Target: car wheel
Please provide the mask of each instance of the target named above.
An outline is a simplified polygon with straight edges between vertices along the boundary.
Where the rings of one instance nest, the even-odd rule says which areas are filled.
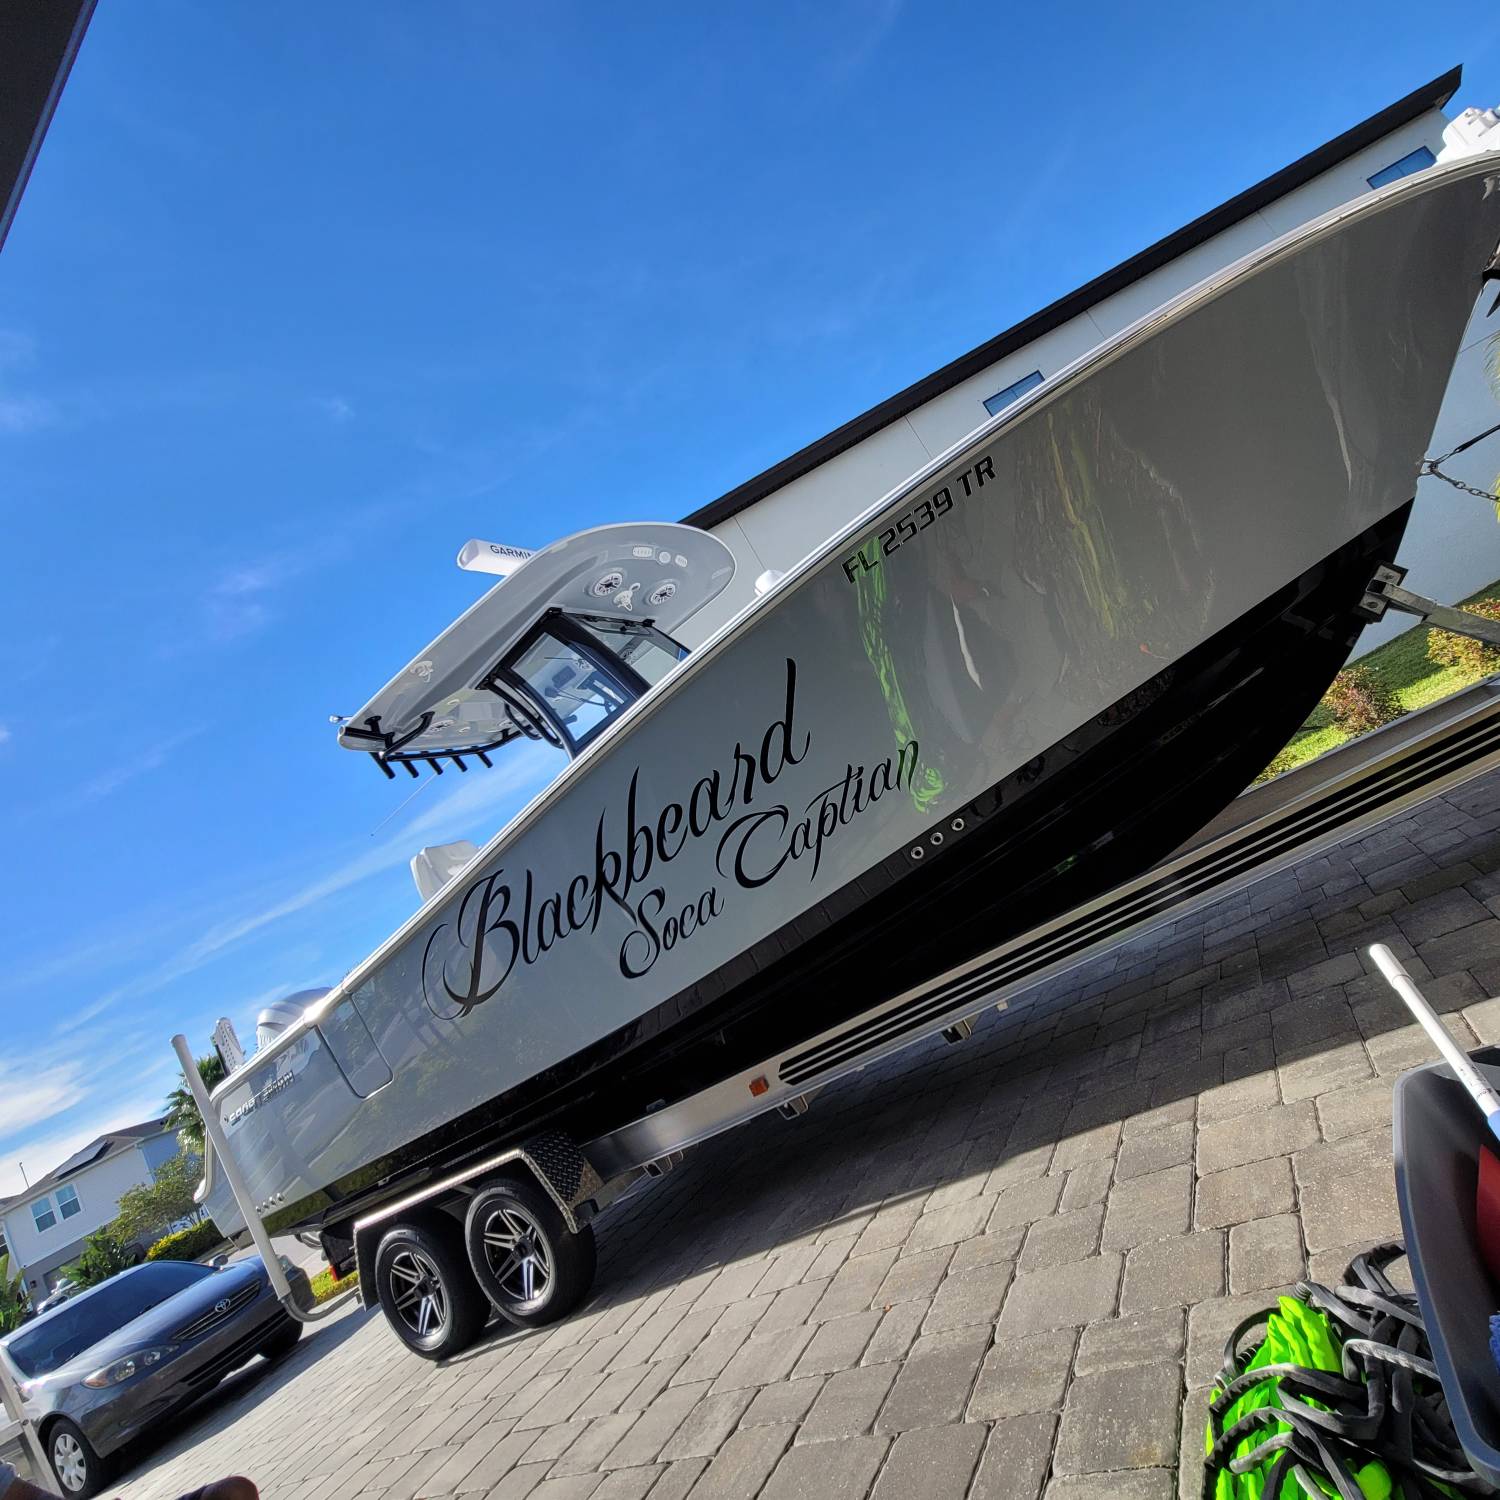
[[[448,1233],[436,1225],[397,1225],[384,1235],[375,1258],[376,1293],[388,1322],[407,1347],[432,1361],[449,1357],[472,1345],[488,1320],[489,1308],[465,1257],[456,1227]]]
[[[49,1429],[46,1441],[47,1456],[62,1493],[69,1500],[83,1500],[96,1494],[108,1482],[109,1468],[107,1461],[96,1452],[86,1436],[74,1423],[66,1419],[60,1419]]]
[[[285,1357],[295,1350],[302,1335],[304,1326],[299,1320],[289,1319],[286,1326],[278,1331],[262,1348],[262,1352],[269,1360],[275,1360]]]
[[[520,1327],[539,1327],[562,1319],[582,1301],[592,1283],[597,1260],[592,1226],[585,1225],[576,1233],[569,1230],[558,1208],[544,1191],[528,1182],[505,1179],[479,1191],[472,1200],[464,1223],[466,1245],[476,1280],[499,1312]]]

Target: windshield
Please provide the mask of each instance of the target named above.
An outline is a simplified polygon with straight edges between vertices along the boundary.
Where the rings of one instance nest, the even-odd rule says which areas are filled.
[[[649,685],[654,686],[688,654],[687,650],[651,626],[621,619],[579,616],[576,621],[604,647],[623,661]]]
[[[215,1274],[211,1267],[179,1262],[156,1262],[129,1270],[45,1315],[7,1340],[6,1351],[25,1379],[33,1379],[57,1369],[151,1309],[197,1281]]]
[[[582,746],[632,701],[618,683],[581,652],[545,630],[510,663],[510,669],[523,680],[560,723],[575,747]]]

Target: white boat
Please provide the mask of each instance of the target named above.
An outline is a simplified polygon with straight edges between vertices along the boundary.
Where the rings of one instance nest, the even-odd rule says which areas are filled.
[[[407,1345],[433,1358],[463,1347],[493,1305],[521,1324],[561,1317],[586,1292],[593,1264],[588,1218],[641,1166],[945,1025],[979,1000],[960,982],[985,953],[1142,872],[1207,822],[1263,768],[1317,702],[1359,635],[1374,570],[1394,559],[1447,378],[1500,235],[1500,161],[1493,157],[1420,173],[1286,237],[1174,301],[1042,385],[874,505],[689,655],[672,631],[728,582],[730,554],[710,535],[663,523],[599,527],[524,559],[339,731],[386,774],[477,773],[521,740],[542,741],[557,758],[557,778],[480,850],[425,865],[429,900],[382,946],[214,1091],[211,1112],[245,1183],[244,1207],[276,1233],[317,1228],[360,1261],[365,1299],[378,1299]],[[224,1173],[210,1166],[205,1193],[222,1228],[240,1225]]]

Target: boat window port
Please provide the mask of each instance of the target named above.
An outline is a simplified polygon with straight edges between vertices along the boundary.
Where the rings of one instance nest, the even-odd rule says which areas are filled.
[[[1425,146],[1421,146],[1367,178],[1367,182],[1372,189],[1377,189],[1406,176],[1422,170],[1435,164],[1436,158],[1432,150]]]
[[[987,412],[992,416],[997,414],[1027,392],[1042,383],[1043,377],[1040,371],[1033,371],[985,400],[983,404]]]

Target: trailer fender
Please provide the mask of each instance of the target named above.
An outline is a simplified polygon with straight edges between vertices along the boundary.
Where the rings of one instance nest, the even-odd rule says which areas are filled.
[[[551,1132],[480,1159],[383,1206],[354,1221],[354,1250],[362,1305],[368,1309],[376,1304],[373,1270],[375,1253],[382,1236],[398,1223],[420,1222],[434,1224],[462,1219],[463,1208],[478,1187],[497,1178],[513,1175],[533,1180],[551,1197],[572,1234],[591,1219],[591,1201],[603,1190],[604,1182],[569,1136]]]

